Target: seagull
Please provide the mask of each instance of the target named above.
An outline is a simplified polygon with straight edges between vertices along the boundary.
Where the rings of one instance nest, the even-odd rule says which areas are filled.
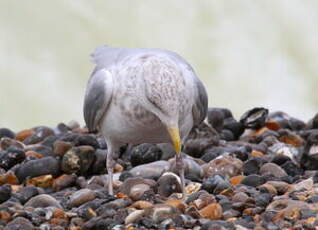
[[[84,119],[89,132],[98,132],[104,137],[107,145],[107,155],[106,166],[108,174],[108,192],[113,196],[113,169],[119,154],[119,148],[125,144],[158,143],[171,143],[176,153],[176,168],[180,178],[183,197],[185,196],[184,164],[181,153],[182,144],[192,129],[200,124],[206,117],[208,105],[208,97],[204,86],[190,65],[180,56],[174,52],[161,49],[137,48],[119,48],[107,46],[99,46],[91,56],[96,65],[88,81],[84,101]]]

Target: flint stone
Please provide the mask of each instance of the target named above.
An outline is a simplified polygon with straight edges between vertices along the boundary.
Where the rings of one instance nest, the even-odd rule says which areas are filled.
[[[35,208],[42,207],[40,208],[51,207],[55,207],[61,209],[63,209],[60,203],[53,197],[47,194],[41,194],[31,198],[24,206],[27,207],[31,207]]]
[[[24,181],[27,177],[33,178],[34,177],[50,174],[54,176],[56,176],[60,173],[60,169],[59,162],[56,158],[50,157],[44,157],[44,158],[33,160],[31,160],[21,165],[17,170],[16,174],[20,182]]]
[[[146,179],[158,179],[164,172],[168,171],[170,167],[170,163],[168,161],[164,161],[160,160],[162,161],[158,161],[150,163],[137,166],[131,169],[129,172],[133,177],[142,177]]]

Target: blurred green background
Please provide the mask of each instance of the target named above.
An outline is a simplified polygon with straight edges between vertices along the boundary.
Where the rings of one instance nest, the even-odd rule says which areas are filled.
[[[238,118],[246,110],[256,106],[267,106],[271,111],[281,110],[306,121],[317,112],[318,96],[317,90],[318,84],[318,1],[274,0],[261,1],[247,0],[191,0],[157,1],[153,0],[125,1],[88,0],[56,0],[52,1],[42,0],[0,0],[0,127],[9,127],[16,131],[39,125],[55,126],[58,122],[67,122],[73,119],[78,120],[83,126],[82,107],[86,82],[93,67],[89,56],[96,47],[102,44],[123,47],[148,47],[163,48],[175,51],[184,57],[194,68],[208,89],[210,106],[230,108]]]

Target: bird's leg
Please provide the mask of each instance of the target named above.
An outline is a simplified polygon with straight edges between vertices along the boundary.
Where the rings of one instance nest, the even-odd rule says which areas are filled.
[[[182,194],[182,198],[185,199],[185,185],[184,168],[184,164],[181,152],[177,153],[176,154],[176,168],[180,177],[181,182]]]
[[[176,153],[176,168],[178,172],[179,176],[181,180],[181,184],[182,194],[183,199],[185,199],[185,186],[184,169],[184,165],[181,152],[181,142],[180,138],[179,129],[178,127],[168,127],[167,129],[172,141],[172,143],[175,149]]]
[[[108,174],[108,191],[110,195],[114,195],[113,188],[113,171],[116,161],[115,163],[114,156],[114,148],[110,145],[108,145],[108,151],[107,155],[106,166]]]

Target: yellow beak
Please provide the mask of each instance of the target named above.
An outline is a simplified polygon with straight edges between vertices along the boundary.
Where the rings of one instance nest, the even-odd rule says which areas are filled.
[[[167,129],[172,141],[172,143],[175,149],[176,153],[176,154],[180,154],[181,152],[181,142],[180,138],[179,129],[178,127],[168,127]]]

